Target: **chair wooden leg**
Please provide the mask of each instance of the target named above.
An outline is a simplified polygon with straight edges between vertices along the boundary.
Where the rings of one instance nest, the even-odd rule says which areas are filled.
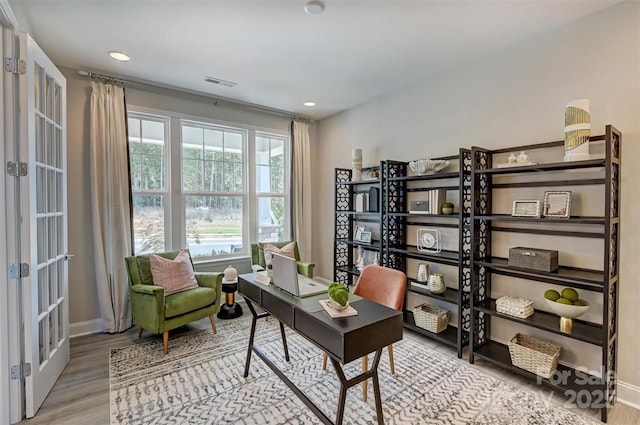
[[[213,332],[215,333],[213,334],[217,334],[217,328],[216,326],[215,319],[214,315],[210,315],[212,316],[209,316]]]
[[[168,349],[169,333],[168,331],[164,331],[163,335],[164,353],[167,354],[168,354]]]
[[[367,400],[368,380],[366,380],[362,382],[363,397],[363,401],[367,403]],[[363,373],[367,371],[368,371],[368,356],[364,356],[363,358],[362,356],[362,371]]]
[[[141,327],[140,326],[138,333],[138,338],[140,338],[141,337],[143,332],[143,328]]]
[[[327,363],[328,359],[328,355],[326,352],[324,353],[323,354],[322,369],[325,370],[326,370]]]
[[[395,375],[395,369],[393,353],[392,345],[391,344],[387,347],[389,356],[390,370],[392,375]]]

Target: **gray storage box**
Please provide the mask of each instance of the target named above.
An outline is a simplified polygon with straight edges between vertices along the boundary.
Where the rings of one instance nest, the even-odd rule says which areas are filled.
[[[553,272],[559,269],[558,261],[558,251],[542,249],[522,247],[509,248],[509,254],[508,265],[510,266],[540,271]]]

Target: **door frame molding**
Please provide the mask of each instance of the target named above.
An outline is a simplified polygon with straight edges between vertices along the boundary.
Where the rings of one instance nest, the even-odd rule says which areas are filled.
[[[10,367],[22,362],[22,338],[19,287],[22,281],[8,278],[9,265],[19,261],[16,235],[17,215],[16,210],[19,206],[16,201],[17,186],[7,179],[4,165],[6,161],[18,159],[16,122],[18,109],[17,98],[17,77],[2,71],[0,77],[0,84],[3,93],[0,97],[0,133],[5,141],[13,141],[13,143],[4,143],[0,153],[0,197],[5,203],[5,208],[0,211],[0,240],[7,241],[0,245],[0,276],[6,284],[0,285],[0,389],[0,424],[18,423],[24,415],[24,405],[23,380],[10,380]],[[1,58],[18,56],[16,35],[17,22],[7,0],[0,0],[0,48]]]

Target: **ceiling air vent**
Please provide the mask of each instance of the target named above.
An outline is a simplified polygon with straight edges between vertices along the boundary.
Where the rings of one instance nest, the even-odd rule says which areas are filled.
[[[237,85],[237,83],[220,79],[218,78],[212,77],[208,77],[208,75],[205,79],[205,81],[210,83],[219,85],[227,87],[233,87]]]

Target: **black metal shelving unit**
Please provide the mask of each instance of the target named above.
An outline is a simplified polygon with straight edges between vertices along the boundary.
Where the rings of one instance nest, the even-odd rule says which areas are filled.
[[[367,226],[376,226],[379,230],[379,234],[382,235],[382,207],[381,203],[383,187],[381,176],[376,179],[368,179],[356,181],[352,181],[352,169],[335,168],[335,219],[334,226],[335,230],[334,241],[334,281],[352,285],[360,274],[354,263],[354,250],[361,246],[366,251],[377,252],[380,258],[381,264],[383,264],[384,243],[382,238],[366,243],[354,240],[353,237],[356,224],[363,224]],[[370,187],[378,188],[378,212],[365,211],[355,211],[355,198],[358,193],[367,193]],[[363,173],[372,168],[363,168]],[[379,170],[383,169],[380,163]]]
[[[470,319],[471,269],[471,209],[472,205],[471,180],[471,150],[461,148],[458,155],[434,159],[450,160],[457,163],[458,171],[424,175],[407,175],[408,162],[384,161],[382,175],[384,189],[383,212],[384,265],[401,270],[407,274],[408,284],[404,307],[404,324],[406,328],[456,348],[459,359],[469,340]],[[409,292],[450,304],[453,309],[457,310],[457,320],[449,325],[445,330],[437,334],[416,326],[412,310],[407,304]],[[416,280],[415,272],[407,270],[407,258],[458,267],[458,286],[448,288],[444,294],[434,294],[429,291]],[[433,189],[443,189],[447,191],[458,191],[458,200],[457,211],[454,215],[434,214],[409,214],[408,209],[408,195],[413,192],[418,192]],[[421,251],[415,246],[407,243],[408,228],[426,227],[458,229],[458,250],[430,253]]]
[[[470,341],[469,360],[473,363],[475,356],[561,391],[588,391],[593,401],[604,400],[603,406],[593,406],[601,409],[601,420],[606,423],[608,410],[616,401],[616,382],[618,305],[619,237],[621,133],[609,124],[604,135],[592,137],[590,142],[603,142],[605,158],[582,161],[550,163],[518,167],[493,168],[493,155],[527,150],[557,148],[564,146],[562,141],[493,150],[472,147],[473,166],[472,171],[473,190],[472,227],[472,284],[471,321],[472,337]],[[592,376],[562,364],[558,364],[558,370],[566,375],[566,380],[546,379],[512,365],[507,345],[491,339],[492,317],[510,321],[591,344],[600,348],[602,377]],[[592,291],[602,296],[602,324],[575,320],[571,334],[560,331],[557,315],[536,309],[532,316],[522,319],[498,313],[491,295],[491,277],[496,274],[524,279],[534,283],[541,282]],[[602,270],[597,270],[563,266],[556,272],[544,272],[518,268],[509,266],[506,258],[492,256],[492,236],[493,232],[535,233],[559,238],[568,237],[602,240],[604,262]],[[566,219],[512,217],[505,214],[495,214],[491,208],[494,190],[509,188],[578,187],[587,185],[604,185],[603,217],[590,217],[572,216]],[[523,175],[530,177],[527,181],[493,182],[493,176],[510,176],[517,177]],[[582,174],[569,171],[591,169],[598,173],[598,177],[581,178]],[[564,178],[547,178],[548,172],[564,172]],[[514,223],[529,227],[513,227]],[[571,351],[571,345],[562,348]],[[503,222],[509,224],[505,227],[499,224]]]

